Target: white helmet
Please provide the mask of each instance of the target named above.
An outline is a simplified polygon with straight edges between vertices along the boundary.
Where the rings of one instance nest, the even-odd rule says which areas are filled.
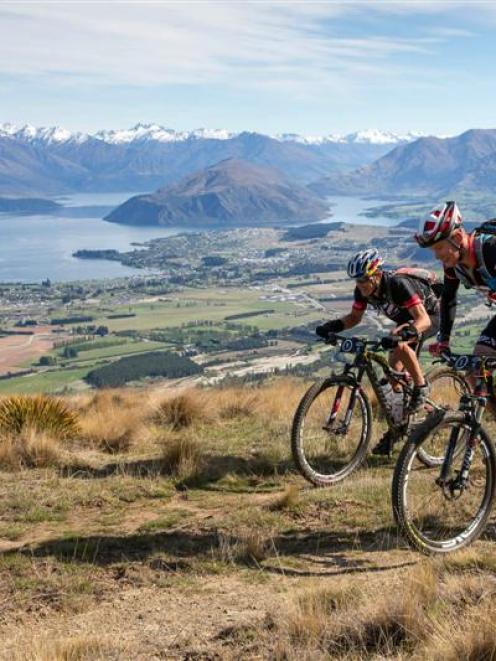
[[[462,225],[462,216],[457,205],[454,201],[448,201],[441,207],[432,210],[427,218],[420,221],[418,233],[414,237],[421,247],[428,247],[433,245],[439,241],[449,238],[453,231]]]
[[[368,277],[374,274],[382,265],[384,261],[376,249],[369,249],[358,253],[352,258],[350,260],[347,267],[347,273],[349,277],[354,279]]]

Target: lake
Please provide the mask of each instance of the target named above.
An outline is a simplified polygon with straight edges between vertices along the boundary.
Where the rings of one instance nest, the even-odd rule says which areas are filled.
[[[87,216],[76,217],[70,210],[79,207],[108,207],[108,210],[120,204],[136,193],[123,192],[119,193],[82,193],[64,197],[57,200],[70,208],[65,216],[63,211],[56,215],[36,215],[24,216],[0,213],[0,281],[39,282],[47,277],[54,281],[64,281],[109,278],[141,274],[144,270],[127,267],[117,262],[102,260],[82,260],[72,257],[72,253],[80,249],[113,249],[124,251],[132,249],[132,243],[141,243],[154,238],[170,236],[187,230],[180,227],[135,227],[106,222],[89,210]],[[359,224],[389,225],[394,224],[389,218],[368,219],[358,214],[363,210],[374,205],[374,201],[348,197],[333,197],[328,200],[333,206],[330,220],[343,221]]]

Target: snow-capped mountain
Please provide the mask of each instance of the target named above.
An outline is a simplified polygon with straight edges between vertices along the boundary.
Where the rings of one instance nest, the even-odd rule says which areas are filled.
[[[107,144],[126,144],[149,141],[166,143],[193,140],[229,140],[237,137],[241,134],[222,129],[209,129],[201,128],[190,131],[179,131],[156,124],[143,124],[139,123],[128,129],[119,129],[101,130],[94,133],[73,133],[61,127],[35,127],[29,124],[19,127],[10,123],[0,124],[0,137],[4,136],[27,142],[63,143],[68,142],[76,142],[80,144],[92,138],[99,140]],[[345,135],[331,134],[324,136],[306,136],[290,133],[278,134],[266,136],[281,142],[292,142],[308,145],[320,145],[328,143],[343,144],[395,145],[414,141],[425,134],[415,132],[399,134],[388,131],[380,131],[376,129],[370,129]]]
[[[326,136],[301,136],[297,134],[283,134],[275,135],[274,138],[283,141],[291,141],[303,144],[316,145],[321,145],[326,143],[343,144],[355,144],[396,145],[411,142],[425,135],[419,132],[411,132],[404,134],[398,134],[387,131],[386,132],[375,129],[370,129],[345,135],[335,134],[330,134]]]
[[[190,131],[179,131],[156,124],[138,124],[126,130],[103,130],[93,133],[72,132],[58,126],[37,128],[31,125],[18,126],[6,123],[0,125],[0,194],[48,195],[84,191],[150,191],[177,181],[183,177],[227,159],[237,159],[248,163],[275,168],[295,183],[304,185],[335,172],[347,172],[369,164],[383,156],[395,147],[414,141],[418,134],[399,135],[375,130],[359,132],[347,135],[303,136],[295,134],[265,135],[253,132],[234,133],[223,129],[198,129]]]

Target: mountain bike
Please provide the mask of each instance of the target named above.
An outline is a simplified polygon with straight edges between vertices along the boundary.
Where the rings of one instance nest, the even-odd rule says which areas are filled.
[[[364,377],[368,377],[371,387],[389,430],[389,455],[391,456],[393,444],[406,435],[412,418],[408,413],[408,406],[413,389],[408,373],[392,369],[380,351],[390,349],[391,345],[401,340],[389,337],[378,340],[369,340],[358,337],[349,337],[333,334],[328,339],[327,344],[340,344],[341,353],[355,356],[345,363],[342,373],[329,376],[311,386],[304,395],[296,410],[292,424],[291,445],[294,462],[302,475],[315,486],[330,486],[347,477],[365,461],[373,427],[371,399],[363,385]],[[448,407],[454,402],[456,407],[460,393],[470,389],[463,376],[447,367],[437,367],[425,375],[431,386],[431,393],[426,403],[430,410],[437,408],[443,403]],[[400,384],[403,394],[403,414],[401,420],[395,420],[376,371],[376,366],[390,384]],[[427,444],[418,451],[419,459],[427,466],[440,465],[443,455],[434,453]]]
[[[395,469],[392,485],[393,512],[397,523],[411,546],[425,553],[445,553],[464,547],[476,539],[483,531],[491,511],[496,482],[496,452],[492,441],[482,425],[483,415],[488,402],[496,403],[491,371],[496,369],[496,358],[490,357],[452,354],[444,352],[441,360],[456,372],[468,370],[476,377],[473,392],[467,391],[461,395],[457,411],[438,410],[433,412],[414,430],[399,456]],[[442,451],[443,459],[440,466],[427,467],[420,456],[426,444]]]

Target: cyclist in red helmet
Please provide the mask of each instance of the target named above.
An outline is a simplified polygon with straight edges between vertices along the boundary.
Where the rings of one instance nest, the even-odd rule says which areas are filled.
[[[436,258],[443,263],[444,271],[444,283],[441,301],[440,328],[436,343],[428,347],[432,354],[438,355],[445,349],[449,348],[450,337],[456,313],[457,291],[461,282],[468,288],[474,288],[478,290],[492,301],[496,300],[496,226],[489,221],[469,234],[462,226],[462,216],[455,202],[449,200],[443,207],[433,210],[427,219],[421,221],[418,233],[414,236],[420,246],[431,248]],[[480,355],[496,354],[496,317],[493,317],[482,331],[475,345],[474,353]]]

